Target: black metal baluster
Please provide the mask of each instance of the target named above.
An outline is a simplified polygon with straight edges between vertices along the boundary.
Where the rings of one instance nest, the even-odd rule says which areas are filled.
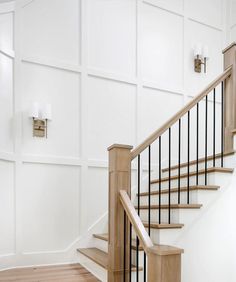
[[[124,239],[123,237],[124,241],[124,258],[123,273],[123,281],[125,282],[126,280],[126,214],[124,210]]]
[[[216,120],[215,122],[216,118],[216,92],[214,87],[213,94],[213,167],[215,167],[215,160],[216,162],[215,154],[215,150],[216,134]]]
[[[168,195],[168,222],[170,225],[171,221],[171,128],[169,128],[169,177],[168,182],[169,186]]]
[[[132,270],[131,272],[132,268],[132,225],[130,222],[130,239],[129,237],[130,243],[130,249],[129,264],[129,282],[131,282],[132,278]]]
[[[199,183],[199,103],[197,103],[196,114],[196,185],[200,184]]]
[[[224,148],[224,83],[222,80],[221,87],[221,166],[222,168],[224,164],[223,160]]]
[[[151,227],[150,229],[151,223],[150,225],[151,221],[151,199],[150,195],[151,191],[151,146],[149,146],[148,155],[148,233],[150,236]],[[144,282],[146,281],[146,254],[144,251]]]
[[[188,111],[188,125],[187,140],[188,138],[187,143],[187,204],[191,203],[190,202],[190,111]]]
[[[148,233],[150,236],[151,230],[151,147],[149,144],[148,157]]]
[[[136,281],[138,282],[139,280],[139,240],[137,236],[136,238]],[[140,217],[140,155],[138,155],[138,214]]]
[[[161,135],[159,138],[159,224],[161,224]]]
[[[205,107],[205,185],[207,185],[207,159],[208,139],[208,97],[206,94]]]
[[[179,136],[178,151],[178,203],[179,205],[181,201],[180,196],[180,188],[181,180],[180,182],[181,178],[180,180],[181,165],[180,167],[181,161],[181,117],[179,120],[179,134],[178,132]]]
[[[139,240],[137,236],[136,238],[136,281],[138,282],[139,280]]]
[[[146,254],[144,251],[144,282],[146,282]]]
[[[196,185],[198,185],[198,178],[199,164],[198,160],[199,156],[199,105],[197,102],[197,125],[196,123],[197,130],[196,139],[197,137],[196,144]]]

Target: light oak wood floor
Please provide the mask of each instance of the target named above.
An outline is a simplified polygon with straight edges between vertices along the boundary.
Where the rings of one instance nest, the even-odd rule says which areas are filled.
[[[79,264],[71,264],[69,265],[64,265],[50,266],[38,267],[24,268],[9,270],[4,271],[0,272],[0,281],[3,282],[13,282],[17,281],[22,282],[83,282],[81,281],[95,282],[100,281],[95,277],[87,270]]]

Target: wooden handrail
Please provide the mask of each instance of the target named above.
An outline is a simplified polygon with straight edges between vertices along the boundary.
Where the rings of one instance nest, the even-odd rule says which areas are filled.
[[[182,109],[179,111],[162,126],[152,134],[142,143],[134,149],[133,149],[131,153],[131,157],[132,161],[135,158],[150,145],[167,130],[174,124],[184,115],[191,109],[199,102],[217,86],[232,74],[232,66],[228,68],[210,84],[198,95],[192,100]]]
[[[121,190],[120,193],[120,200],[125,211],[129,219],[129,220],[134,228],[135,231],[146,253],[149,250],[147,249],[154,247],[154,245],[151,240],[143,224],[134,207],[126,191],[125,190]]]

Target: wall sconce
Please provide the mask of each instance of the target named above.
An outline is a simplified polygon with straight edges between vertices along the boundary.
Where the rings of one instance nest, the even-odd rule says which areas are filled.
[[[33,137],[46,137],[47,139],[48,133],[48,121],[52,119],[51,105],[50,104],[46,104],[41,107],[38,106],[40,105],[36,102],[32,104],[30,111],[30,118],[32,118],[33,122]]]
[[[194,68],[195,72],[200,73],[202,72],[202,65],[204,65],[204,73],[206,73],[206,65],[207,61],[209,58],[209,51],[208,46],[203,46],[203,47],[199,44],[197,44],[194,49]]]

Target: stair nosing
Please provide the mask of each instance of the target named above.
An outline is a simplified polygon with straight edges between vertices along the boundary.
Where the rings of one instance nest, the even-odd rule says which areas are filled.
[[[190,186],[189,189],[191,191],[201,190],[206,191],[215,191],[219,189],[221,187],[217,185],[192,185],[194,186]],[[136,194],[137,196],[144,197],[149,195],[149,192],[143,192],[139,194]],[[188,191],[188,187],[186,186],[182,186],[184,187],[180,187],[180,193]],[[155,190],[150,192],[150,195],[159,195],[159,190]],[[169,189],[171,190],[170,192],[173,193],[178,193],[178,189],[177,187]],[[169,190],[168,188],[166,189],[161,190],[161,194],[167,194],[169,193]]]
[[[101,263],[101,261],[96,259],[90,255],[85,253],[84,251],[90,249],[90,250],[94,250],[98,251],[103,255],[107,257],[105,259],[107,260],[108,259],[107,256],[108,254],[105,252],[97,248],[93,248],[95,247],[91,248],[78,248],[77,251],[83,255],[90,259],[97,264],[102,267],[106,269],[108,268],[108,261],[105,262],[107,263]]]
[[[200,209],[202,206],[202,204],[171,204],[170,207],[170,209]],[[149,206],[147,205],[141,205],[139,208],[143,210],[145,210],[149,208]],[[168,209],[169,207],[168,203],[160,206],[161,209]],[[152,205],[151,204],[150,209],[159,209],[159,205]],[[135,209],[138,209],[137,205],[136,207],[135,205]]]
[[[152,222],[151,224],[150,222],[150,228],[155,229],[180,229],[185,226],[183,225],[185,224],[175,223],[170,224],[166,223],[162,223],[160,224]],[[149,223],[147,222],[143,222],[144,227],[149,227]]]
[[[226,156],[229,156],[235,154],[236,152],[235,150],[231,150],[233,151],[226,152],[222,155]],[[191,166],[196,165],[197,161],[195,160],[193,160],[189,162],[190,167]],[[188,163],[186,162],[180,164],[180,168],[183,168],[188,166]],[[175,170],[178,169],[179,165],[173,165],[172,167],[171,165],[171,170]],[[205,157],[201,157],[203,158],[199,158],[198,163],[201,163],[205,161]],[[169,171],[169,168],[167,167],[165,168],[163,168],[162,171],[163,173]],[[219,153],[215,155],[216,159],[219,159],[221,157],[221,153]],[[209,161],[213,160],[213,155],[207,157],[207,161]]]
[[[225,173],[233,173],[234,169],[232,168],[228,168],[214,167],[210,167],[209,169],[208,167],[206,172],[207,174],[216,172]],[[179,178],[184,178],[188,177],[188,173],[184,173],[180,174],[180,176],[177,174],[171,176],[170,179],[170,180],[174,180]],[[169,177],[164,177],[166,178],[156,179],[152,180],[151,183],[152,184],[156,184],[156,183],[169,181]],[[189,173],[189,177],[196,176],[197,172],[197,171],[192,171]],[[198,175],[205,174],[205,169],[198,170]]]

